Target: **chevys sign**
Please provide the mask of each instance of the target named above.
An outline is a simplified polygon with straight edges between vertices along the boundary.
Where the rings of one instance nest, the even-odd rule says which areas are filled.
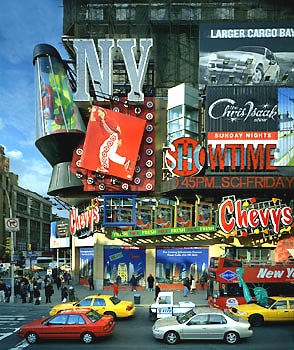
[[[70,214],[70,231],[72,235],[74,235],[79,232],[86,230],[88,230],[93,233],[94,229],[94,223],[99,223],[100,218],[99,209],[98,207],[93,207],[93,208],[79,215],[78,214],[78,209],[73,209]]]
[[[219,205],[218,216],[220,229],[226,233],[234,232],[232,236],[237,235],[238,230],[246,236],[248,232],[257,233],[263,232],[266,234],[276,234],[284,232],[288,232],[293,220],[293,215],[292,210],[289,206],[282,205],[278,199],[273,198],[272,202],[268,201],[263,203],[259,203],[255,206],[255,200],[251,199],[251,202],[238,200],[234,202],[231,198],[224,201]]]

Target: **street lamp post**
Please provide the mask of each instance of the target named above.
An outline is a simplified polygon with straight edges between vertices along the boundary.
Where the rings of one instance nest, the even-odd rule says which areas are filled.
[[[10,231],[11,244],[10,251],[11,259],[10,257],[11,267],[11,291],[10,302],[13,303],[14,303],[14,238],[13,231]],[[8,201],[9,211],[10,218],[12,218],[12,209],[10,199],[6,189],[4,187],[4,191],[6,195]]]

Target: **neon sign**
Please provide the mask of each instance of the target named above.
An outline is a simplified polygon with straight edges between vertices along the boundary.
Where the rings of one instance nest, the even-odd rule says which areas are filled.
[[[92,232],[94,231],[94,223],[99,223],[100,217],[99,210],[98,206],[93,208],[79,215],[78,214],[78,209],[73,209],[70,214],[70,231],[72,235],[75,235],[77,232],[89,229],[91,233]]]
[[[247,236],[247,234],[257,234],[262,233],[265,235],[276,235],[276,234],[290,231],[293,220],[292,208],[282,204],[277,198],[272,198],[272,201],[268,201],[263,203],[259,203],[255,204],[255,198],[251,198],[250,200],[235,200],[228,198],[219,205],[218,216],[220,229],[224,232],[228,234],[227,237],[232,236]]]

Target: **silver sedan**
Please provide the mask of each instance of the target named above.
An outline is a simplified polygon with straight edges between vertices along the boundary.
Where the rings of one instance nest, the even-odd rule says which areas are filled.
[[[169,344],[174,344],[183,339],[222,339],[229,344],[235,344],[240,338],[244,338],[252,336],[253,332],[248,321],[240,317],[233,315],[229,312],[224,311],[214,308],[206,307],[204,308],[195,308],[182,315],[160,319],[155,322],[152,328],[153,336],[157,339],[162,339]]]

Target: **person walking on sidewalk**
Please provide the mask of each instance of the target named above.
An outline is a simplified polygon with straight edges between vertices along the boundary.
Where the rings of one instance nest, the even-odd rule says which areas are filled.
[[[184,281],[184,297],[187,297],[188,291],[189,293],[190,286],[190,282],[188,277],[186,277]]]
[[[67,300],[68,294],[67,287],[63,285],[61,288],[61,298],[62,302],[66,302]]]
[[[34,285],[34,293],[35,305],[40,305],[40,292],[37,286],[38,285]]]
[[[136,291],[137,280],[135,275],[133,274],[130,281],[131,287],[131,289],[132,291]]]
[[[116,282],[114,282],[113,285],[113,293],[116,298],[118,295],[118,286]]]
[[[158,283],[156,283],[155,290],[155,296],[154,300],[156,301],[157,298],[160,291],[160,288]]]
[[[148,289],[148,291],[152,291],[153,289],[154,282],[154,278],[151,273],[150,274],[147,279]]]
[[[5,302],[5,295],[7,292],[6,284],[5,284],[3,280],[0,280],[0,302],[6,303]]]
[[[91,274],[88,278],[89,288],[89,290],[94,290],[93,276]]]
[[[48,280],[45,286],[45,290],[46,304],[49,303],[51,303],[51,297],[54,292],[51,282],[48,281],[50,280]]]

